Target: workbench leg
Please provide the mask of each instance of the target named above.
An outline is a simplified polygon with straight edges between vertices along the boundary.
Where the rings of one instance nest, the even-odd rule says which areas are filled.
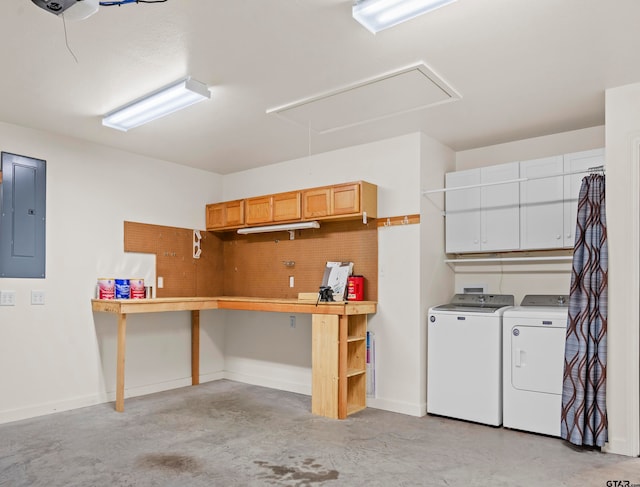
[[[345,419],[347,416],[348,379],[347,375],[348,357],[348,331],[349,317],[346,315],[339,315],[339,321],[338,364],[338,419]]]
[[[116,403],[115,408],[117,412],[124,412],[124,395],[125,373],[126,334],[126,314],[119,314],[118,319],[117,354],[116,394]]]
[[[198,385],[199,381],[200,347],[200,314],[199,310],[193,310],[191,313],[191,355],[192,385]]]

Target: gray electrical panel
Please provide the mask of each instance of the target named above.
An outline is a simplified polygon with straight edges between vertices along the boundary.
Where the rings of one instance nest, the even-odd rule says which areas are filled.
[[[46,246],[45,234],[46,220],[46,162],[38,159],[2,152],[0,161],[3,181],[0,185],[0,278],[44,278]]]

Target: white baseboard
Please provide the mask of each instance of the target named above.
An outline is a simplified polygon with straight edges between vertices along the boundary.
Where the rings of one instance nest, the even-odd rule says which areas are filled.
[[[115,391],[107,391],[102,393],[40,404],[12,410],[0,411],[0,424],[91,406],[115,401]],[[200,375],[200,384],[223,379],[311,396],[311,385],[306,383],[297,383],[284,381],[262,376],[224,371]],[[426,415],[426,404],[416,404],[380,398],[367,398],[367,407],[420,417]],[[125,399],[190,386],[192,378],[188,377],[174,380],[125,389]]]
[[[49,402],[25,407],[17,409],[13,409],[0,411],[0,424],[23,420],[46,415],[95,405],[102,403],[107,401],[106,397],[100,397],[100,395],[90,395],[57,401]]]
[[[23,408],[0,411],[0,424],[12,422],[46,415],[115,401],[115,391],[106,391],[96,394],[32,405]],[[164,382],[137,387],[125,389],[125,399],[184,387],[191,385],[192,381],[190,377]],[[205,374],[200,376],[201,383],[222,379],[224,378],[224,372],[216,372],[218,373]]]
[[[209,382],[225,379],[225,374],[223,371],[219,371],[221,372],[217,372],[208,374],[201,374],[200,377],[200,384],[204,383]]]
[[[271,377],[267,377],[226,371],[224,375],[226,379],[248,384],[254,385],[296,393],[307,395],[311,396],[311,385],[309,384],[297,383],[275,380]]]
[[[426,404],[412,403],[399,401],[376,397],[375,398],[367,397],[367,407],[403,414],[419,417],[426,416]]]
[[[640,453],[638,445],[633,445],[630,438],[620,439],[610,438],[606,445],[602,448],[603,452],[635,457],[638,457]]]

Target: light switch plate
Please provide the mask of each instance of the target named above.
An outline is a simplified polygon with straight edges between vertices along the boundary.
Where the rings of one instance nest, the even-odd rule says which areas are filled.
[[[44,305],[45,303],[45,292],[40,290],[32,290],[31,293],[31,304],[34,305]]]
[[[0,306],[15,306],[16,304],[16,292],[14,291],[0,291]]]

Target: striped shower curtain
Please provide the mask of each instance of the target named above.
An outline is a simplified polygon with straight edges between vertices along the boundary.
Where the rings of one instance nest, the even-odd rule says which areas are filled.
[[[605,176],[592,173],[583,179],[579,197],[576,233],[574,249],[565,350],[561,421],[561,437],[576,445],[603,446],[607,440],[606,386],[607,318],[607,284],[608,264],[605,207]]]

